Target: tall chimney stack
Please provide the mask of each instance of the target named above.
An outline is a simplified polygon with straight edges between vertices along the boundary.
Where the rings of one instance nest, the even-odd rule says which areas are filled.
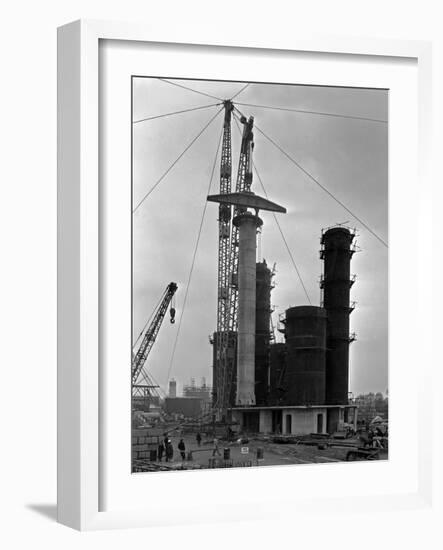
[[[207,196],[207,200],[221,204],[230,204],[236,206],[238,213],[232,222],[238,227],[238,293],[237,360],[237,383],[236,406],[242,406],[255,405],[255,337],[256,305],[256,236],[257,228],[264,224],[258,216],[259,210],[264,210],[282,213],[286,213],[286,209],[272,202],[249,191],[238,192]],[[255,215],[246,209],[255,209]]]
[[[329,229],[322,233],[320,257],[324,260],[324,272],[320,285],[323,290],[323,306],[327,312],[327,341],[326,364],[326,405],[348,404],[349,378],[349,344],[354,338],[350,335],[349,326],[349,316],[353,308],[350,303],[350,290],[355,280],[350,274],[350,263],[354,250],[351,245],[355,236],[347,227],[338,226]]]
[[[239,229],[238,290],[238,325],[237,348],[237,384],[236,405],[256,405],[255,392],[255,341],[256,307],[256,233],[258,228],[262,226],[263,222],[258,216],[254,216],[250,211],[240,213],[232,221]]]

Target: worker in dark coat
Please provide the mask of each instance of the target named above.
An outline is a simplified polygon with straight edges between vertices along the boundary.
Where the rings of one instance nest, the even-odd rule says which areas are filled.
[[[219,448],[219,443],[217,438],[214,438],[213,443],[214,444],[212,456],[214,456],[217,454],[218,456],[222,456],[221,455]]]
[[[180,439],[180,441],[178,445],[178,449],[180,450],[181,457],[184,462],[185,458],[185,444],[183,439]]]
[[[162,461],[162,459],[165,449],[164,445],[162,441],[161,440],[158,446],[158,460],[161,461]]]
[[[199,431],[196,435],[196,440],[199,447],[200,447],[202,438],[200,433]]]
[[[171,442],[172,441],[168,439],[166,446],[166,462],[171,461],[172,461],[173,457],[173,447]]]

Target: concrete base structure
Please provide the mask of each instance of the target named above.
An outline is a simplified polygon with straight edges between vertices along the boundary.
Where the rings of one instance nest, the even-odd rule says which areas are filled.
[[[330,434],[341,430],[345,423],[353,426],[354,431],[357,427],[357,407],[353,405],[317,405],[315,406],[293,406],[245,407],[232,409],[232,420],[238,422],[240,431],[250,433],[294,435],[304,435],[312,433]]]

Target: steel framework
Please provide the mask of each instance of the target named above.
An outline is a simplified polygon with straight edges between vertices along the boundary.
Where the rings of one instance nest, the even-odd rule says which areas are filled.
[[[145,333],[137,353],[133,356],[131,368],[133,395],[137,395],[141,389],[145,392],[158,386],[152,383],[151,378],[144,368],[148,356],[155,341],[167,310],[172,299],[178,287],[176,283],[172,282],[167,285],[161,300],[160,304],[155,312],[154,316]],[[143,384],[143,381],[148,382],[148,384]]]
[[[220,203],[218,220],[219,226],[218,282],[217,311],[217,329],[214,343],[216,351],[215,358],[215,376],[214,385],[216,390],[214,407],[218,410],[223,410],[227,398],[226,394],[225,375],[228,368],[229,357],[229,312],[230,276],[230,247],[232,206]],[[232,117],[233,105],[231,101],[224,101],[224,107],[225,111],[220,172],[220,193],[231,193],[232,163],[231,122]]]
[[[237,327],[238,292],[237,283],[238,255],[238,228],[232,224],[232,206],[227,204],[219,204],[219,211],[218,301],[217,306],[217,331],[214,343],[216,347],[215,364],[215,384],[216,390],[214,407],[221,418],[229,406],[236,357],[235,346]],[[236,192],[249,191],[252,183],[252,151],[254,146],[253,139],[253,116],[248,119],[242,116],[241,121],[244,126],[242,138],[236,184]],[[233,106],[232,101],[224,101],[225,110],[223,140],[220,173],[220,194],[231,193],[232,163],[231,125]],[[240,210],[237,206],[233,214],[238,214]]]

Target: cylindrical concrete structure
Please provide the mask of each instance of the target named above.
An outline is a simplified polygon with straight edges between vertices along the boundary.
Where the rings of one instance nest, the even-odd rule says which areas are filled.
[[[354,251],[351,246],[355,235],[346,227],[334,227],[324,232],[321,239],[322,248],[320,255],[324,262],[324,272],[321,284],[323,291],[323,304],[328,316],[327,329],[326,384],[326,404],[347,404],[348,400],[349,380],[349,345],[350,341],[349,316],[352,309],[350,305],[350,289],[354,282],[350,275],[350,262]]]
[[[256,310],[256,231],[263,223],[261,219],[247,211],[241,213],[234,218],[233,222],[239,229],[238,289],[238,325],[237,348],[237,385],[236,404],[242,406],[255,405],[255,332]]]
[[[285,330],[285,336],[287,349],[286,366],[284,378],[284,386],[286,390],[283,403],[290,405],[319,405],[324,404],[326,379],[325,375],[326,357],[326,311],[322,308],[314,306],[300,306],[291,308],[286,311]]]
[[[256,318],[255,341],[255,396],[257,405],[266,405],[269,397],[269,356],[270,334],[271,298],[271,284],[272,274],[265,261],[256,263]]]

